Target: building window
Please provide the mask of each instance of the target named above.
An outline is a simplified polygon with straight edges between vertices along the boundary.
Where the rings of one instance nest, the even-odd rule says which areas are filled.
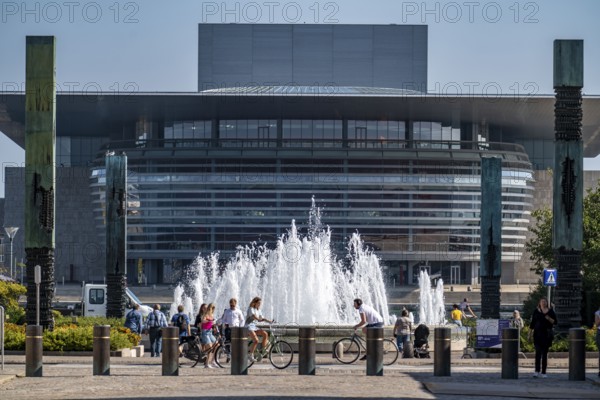
[[[221,146],[226,147],[275,147],[277,136],[277,120],[221,120],[219,123],[219,135]]]
[[[354,120],[348,120],[348,137],[349,147],[364,148],[404,148],[406,136],[404,121],[376,121]]]
[[[207,120],[205,121],[174,121],[165,124],[164,135],[165,147],[205,147],[209,145],[212,134],[212,121]]]

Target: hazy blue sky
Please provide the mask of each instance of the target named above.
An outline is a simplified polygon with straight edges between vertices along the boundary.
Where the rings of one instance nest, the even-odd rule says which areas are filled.
[[[585,94],[600,94],[600,31],[598,23],[600,0],[550,1],[403,1],[391,0],[359,1],[258,1],[254,2],[178,0],[172,2],[152,0],[124,1],[59,1],[55,2],[13,1],[0,1],[0,90],[23,90],[25,74],[25,35],[55,35],[57,39],[57,82],[62,90],[143,91],[197,91],[197,24],[202,22],[217,23],[339,23],[362,24],[425,24],[429,25],[428,90],[435,93],[461,93],[516,94],[552,94],[552,43],[554,39],[584,39]],[[24,162],[24,151],[0,133],[0,160],[3,164]],[[585,169],[600,169],[600,158],[585,161]],[[3,183],[0,187],[0,197],[4,196]]]

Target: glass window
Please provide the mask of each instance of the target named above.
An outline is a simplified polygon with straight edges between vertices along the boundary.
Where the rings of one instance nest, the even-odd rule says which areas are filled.
[[[89,298],[90,304],[104,304],[104,289],[90,289],[89,292]]]

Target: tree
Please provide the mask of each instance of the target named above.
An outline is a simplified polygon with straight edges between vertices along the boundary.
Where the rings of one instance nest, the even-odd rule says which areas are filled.
[[[583,242],[582,261],[583,283],[585,290],[600,291],[600,187],[593,189],[588,189],[584,198],[583,213]],[[534,263],[533,271],[540,275],[545,267],[556,268],[552,243],[552,211],[548,208],[534,210],[532,214],[536,224],[528,229],[535,235],[524,244],[526,249],[530,254],[530,258]]]
[[[585,320],[589,318],[590,310],[596,309],[600,298],[592,294],[600,292],[600,186],[593,189],[588,189],[584,198],[583,211],[583,247],[582,252],[583,294],[584,302],[588,304],[583,315]],[[535,221],[535,225],[530,227],[529,231],[533,233],[533,237],[526,242],[525,248],[530,254],[530,258],[534,263],[532,270],[541,275],[544,268],[556,268],[552,243],[552,211],[548,207],[533,211],[532,215]]]

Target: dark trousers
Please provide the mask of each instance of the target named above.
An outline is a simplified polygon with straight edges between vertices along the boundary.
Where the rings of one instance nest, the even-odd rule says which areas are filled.
[[[159,328],[150,328],[149,331],[149,336],[151,353],[151,357],[159,357],[162,350],[162,335]]]
[[[548,353],[550,345],[546,343],[541,343],[539,344],[535,344],[535,372],[541,372],[542,374],[546,374],[547,365],[548,359]],[[541,368],[539,367],[541,363]]]

